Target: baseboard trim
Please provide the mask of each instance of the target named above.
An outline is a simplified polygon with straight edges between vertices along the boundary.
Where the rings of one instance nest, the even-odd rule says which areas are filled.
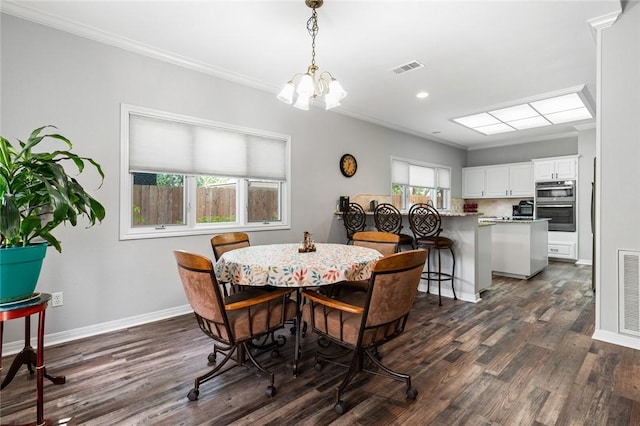
[[[45,347],[47,347],[109,332],[116,331],[135,326],[137,326],[194,312],[189,304],[180,306],[159,311],[134,316],[107,322],[51,334],[44,334]],[[24,346],[24,340],[10,342],[3,346],[3,356],[15,354],[21,351]],[[36,337],[32,337],[31,344],[35,348],[37,345]]]
[[[481,299],[479,295],[470,293],[462,292],[459,289],[456,293],[457,299],[468,302],[475,303],[479,302]],[[441,292],[442,297],[453,299],[453,293],[450,288],[443,287]],[[426,293],[428,288],[428,284],[422,279],[418,287],[418,291]],[[434,294],[437,296],[438,292],[437,285],[433,284],[429,294]]]
[[[608,331],[600,330],[596,330],[592,337],[593,339],[626,347],[638,350],[640,350],[640,339],[635,337],[623,335],[616,333]]]
[[[588,259],[579,259],[576,261],[576,265],[592,265],[592,260]]]

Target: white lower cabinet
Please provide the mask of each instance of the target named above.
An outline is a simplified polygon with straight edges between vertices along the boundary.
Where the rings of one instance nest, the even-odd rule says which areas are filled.
[[[494,274],[524,278],[528,278],[536,274],[546,267],[548,263],[547,249],[548,245],[548,222],[543,220],[535,220],[530,222],[516,222],[496,223],[492,228],[492,269]]]
[[[548,256],[552,258],[573,260],[577,260],[577,232],[562,232],[550,231],[548,238]]]

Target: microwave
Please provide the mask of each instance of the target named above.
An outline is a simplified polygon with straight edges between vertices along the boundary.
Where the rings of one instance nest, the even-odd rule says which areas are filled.
[[[567,181],[537,182],[536,185],[536,203],[543,202],[559,202],[557,201],[572,202],[576,200],[576,180],[569,180]]]
[[[517,217],[534,217],[534,201],[522,201],[517,205],[513,205],[512,216]]]

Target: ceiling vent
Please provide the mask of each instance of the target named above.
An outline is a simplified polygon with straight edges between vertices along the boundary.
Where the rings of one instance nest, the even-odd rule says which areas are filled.
[[[399,75],[404,73],[424,67],[424,64],[414,60],[414,61],[401,65],[392,69],[394,73]]]

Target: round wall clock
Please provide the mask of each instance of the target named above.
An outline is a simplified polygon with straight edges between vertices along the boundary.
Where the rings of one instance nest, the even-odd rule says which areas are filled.
[[[357,168],[357,162],[354,156],[350,154],[344,154],[340,159],[339,167],[342,174],[346,177],[351,177],[356,174]]]

